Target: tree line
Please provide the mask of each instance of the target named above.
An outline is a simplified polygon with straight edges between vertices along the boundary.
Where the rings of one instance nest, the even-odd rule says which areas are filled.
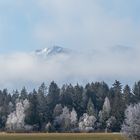
[[[36,91],[35,88],[32,92],[28,92],[25,87],[20,91],[16,90],[10,93],[9,93],[7,89],[0,90],[0,131],[17,132],[106,132],[120,132],[123,123],[125,119],[125,111],[127,107],[131,104],[135,104],[140,102],[140,81],[135,83],[132,90],[127,84],[123,88],[120,82],[116,80],[110,88],[105,82],[95,82],[89,83],[84,86],[79,85],[65,84],[60,88],[53,80],[48,87],[43,82],[41,85]]]

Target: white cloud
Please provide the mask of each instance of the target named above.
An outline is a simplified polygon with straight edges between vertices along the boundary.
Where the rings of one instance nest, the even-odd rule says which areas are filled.
[[[26,54],[20,53],[10,55],[0,56],[0,85],[1,87],[16,88],[20,88],[25,85],[26,86],[30,88],[32,88],[37,85],[37,86],[44,81],[48,83],[54,80],[59,84],[66,83],[70,83],[70,82],[74,83],[78,82],[83,84],[87,82],[94,81],[106,81],[109,83],[114,81],[115,79],[120,80],[125,83],[131,83],[136,81],[140,75],[140,71],[139,60],[140,58],[137,52],[137,50],[133,50],[132,52],[128,52],[118,53],[117,51],[113,54],[110,50],[107,52],[99,52],[93,55],[94,54],[79,54],[73,55],[68,57],[64,55],[58,55],[54,57],[51,57],[51,59],[43,60],[45,59],[39,59],[34,56],[30,54]]]

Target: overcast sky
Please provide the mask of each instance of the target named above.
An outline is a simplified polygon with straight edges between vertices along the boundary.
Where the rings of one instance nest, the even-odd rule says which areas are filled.
[[[106,47],[117,45],[123,45],[133,47],[138,47],[140,43],[140,15],[139,17],[140,9],[140,0],[0,0],[0,52],[3,53],[19,51],[30,51],[34,50],[38,48],[46,47],[55,45],[59,45],[65,47],[79,49],[93,49],[98,48],[102,49]]]
[[[140,41],[140,1],[138,0],[0,0],[0,77],[0,86],[3,87],[9,86],[10,87],[17,87],[24,84],[29,85],[41,83],[44,80],[49,79],[49,81],[54,80],[63,82],[73,77],[78,81],[83,80],[89,81],[96,80],[104,80],[108,82],[118,79],[123,81],[125,83],[131,83],[137,80],[140,75],[139,51]],[[54,45],[57,45],[71,49],[86,51],[96,50],[101,53],[91,58],[84,56],[80,56],[74,63],[70,59],[65,62],[64,63],[60,63],[54,59],[48,64],[36,61],[24,52],[31,52],[39,48],[50,47]],[[67,63],[71,64],[72,69],[65,69],[69,67]],[[63,68],[63,74],[59,75]],[[74,68],[78,65],[81,64],[78,68]],[[62,62],[63,60],[57,59]],[[44,70],[41,70],[43,66]]]

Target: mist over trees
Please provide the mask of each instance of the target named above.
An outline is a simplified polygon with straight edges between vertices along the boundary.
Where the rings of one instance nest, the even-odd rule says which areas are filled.
[[[110,87],[104,82],[87,83],[84,87],[78,84],[74,86],[70,84],[66,84],[61,87],[58,86],[55,82],[51,82],[50,85],[45,85],[43,82],[36,91],[35,88],[32,92],[28,92],[25,87],[20,91],[16,90],[9,93],[7,89],[0,90],[0,131],[25,132],[29,131],[30,132],[120,132],[122,126],[123,124],[123,130],[129,130],[125,127],[128,122],[133,123],[133,119],[138,116],[133,117],[130,110],[135,111],[134,107],[133,105],[140,102],[140,81],[134,84],[133,90],[127,85],[122,88],[120,81],[115,81],[111,87]],[[137,129],[140,130],[139,126]],[[132,104],[131,106],[128,105]],[[128,106],[130,107],[127,109]]]

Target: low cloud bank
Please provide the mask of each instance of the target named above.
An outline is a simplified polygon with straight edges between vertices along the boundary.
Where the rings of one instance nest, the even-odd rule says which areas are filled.
[[[2,89],[7,87],[11,89],[16,88],[20,88],[25,85],[30,88],[33,88],[38,85],[42,82],[48,83],[53,80],[59,84],[66,83],[76,83],[78,82],[82,84],[92,81],[105,81],[111,83],[116,79],[120,80],[125,83],[132,84],[139,79],[138,78],[140,75],[140,70],[138,50],[122,51],[123,52],[115,51],[111,50],[107,51],[93,53],[77,53],[70,55],[56,55],[49,57],[45,59],[30,54],[24,53],[19,53],[8,55],[0,55],[0,85]]]

